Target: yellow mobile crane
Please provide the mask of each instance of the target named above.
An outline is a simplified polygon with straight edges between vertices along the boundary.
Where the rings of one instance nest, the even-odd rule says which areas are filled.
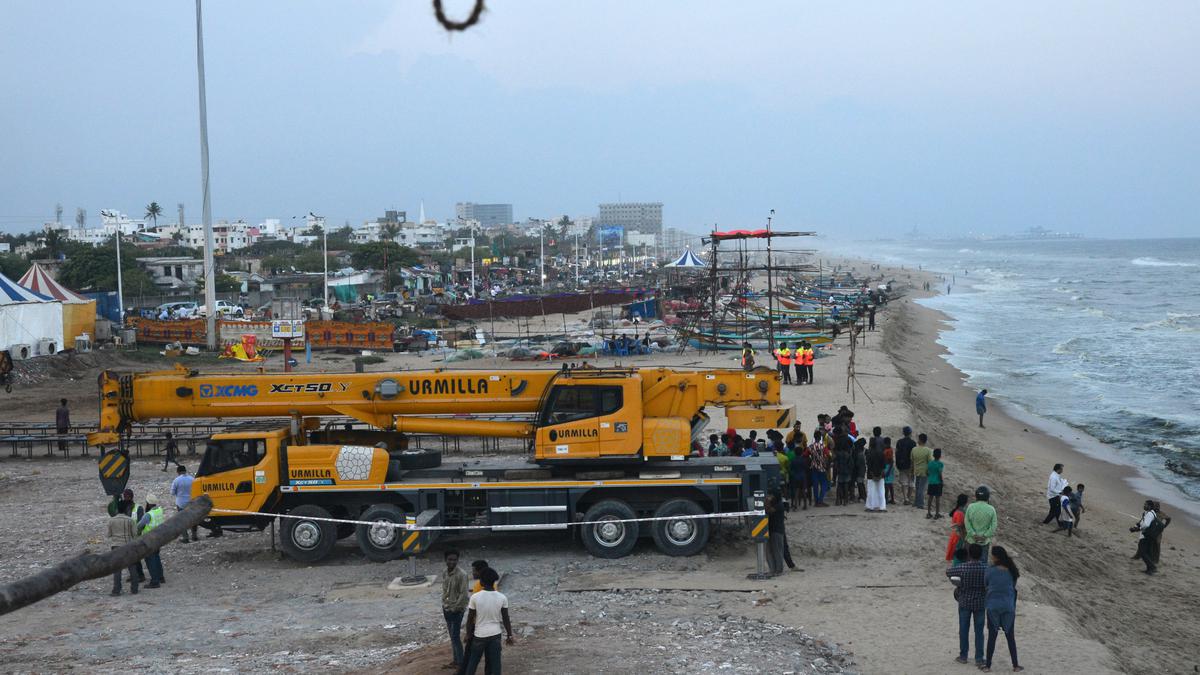
[[[215,506],[207,527],[262,529],[277,515],[290,515],[281,520],[281,547],[293,559],[312,562],[328,555],[336,540],[356,533],[363,552],[372,560],[387,560],[430,545],[434,531],[409,532],[386,526],[336,524],[318,520],[327,517],[400,524],[415,516],[418,525],[484,525],[492,529],[567,528],[572,521],[620,521],[643,515],[695,515],[743,510],[752,491],[765,489],[779,478],[774,457],[688,459],[692,442],[705,430],[707,406],[723,407],[732,427],[742,429],[784,428],[793,425],[794,409],[781,405],[779,375],[771,370],[593,369],[476,371],[444,370],[341,374],[203,374],[180,367],[170,371],[131,374],[103,373],[100,378],[101,424],[88,440],[91,445],[117,445],[135,422],[159,418],[291,418],[286,422],[235,427],[211,437],[193,485],[193,495],[208,494]],[[523,459],[443,463],[437,452],[406,452],[406,433],[523,438],[531,442],[533,462]],[[649,529],[660,549],[676,556],[701,550],[709,537],[706,518],[656,521]],[[641,531],[636,522],[583,526],[584,543],[595,556],[618,557],[629,553]],[[349,417],[368,426],[321,424],[321,417]]]

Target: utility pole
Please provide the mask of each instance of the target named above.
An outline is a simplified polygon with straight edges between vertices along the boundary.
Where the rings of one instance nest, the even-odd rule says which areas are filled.
[[[773,305],[773,278],[772,255],[772,245],[771,226],[775,210],[771,209],[768,217],[767,226],[767,286],[768,304],[767,321],[769,348],[771,354],[775,354],[775,347]]]
[[[202,218],[205,244],[204,251],[205,304],[207,308],[206,341],[208,349],[215,350],[218,344],[215,289],[214,237],[212,228],[209,171],[209,155],[207,125],[202,20],[202,0],[196,0],[197,65],[198,71],[199,106],[202,194]]]
[[[102,217],[108,217],[113,219],[116,224],[116,236],[115,240],[116,250],[117,284],[119,318],[120,316],[119,327],[124,328],[124,322],[125,318],[123,300],[123,280],[120,247],[121,234],[119,213],[101,210]]]
[[[580,261],[579,256],[579,236],[577,232],[574,237],[575,241],[575,280],[576,290],[579,290],[579,279],[580,275],[579,270]]]
[[[540,285],[544,288],[546,279],[544,268],[544,236],[545,226],[543,225],[539,227],[539,249],[540,253],[539,258],[539,265]]]
[[[471,267],[471,288],[470,297],[474,298],[476,294],[475,257],[475,224],[472,220],[470,227]]]

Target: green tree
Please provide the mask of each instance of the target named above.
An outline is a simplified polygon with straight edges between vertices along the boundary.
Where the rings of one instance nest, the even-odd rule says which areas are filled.
[[[49,229],[45,235],[45,247],[48,253],[47,257],[56,258],[63,252],[65,238],[64,238],[61,230],[55,229]]]
[[[10,253],[0,253],[0,272],[10,279],[15,280],[19,279],[29,268],[30,264],[18,255]]]
[[[96,247],[82,245],[69,248],[66,259],[61,267],[58,280],[67,287],[82,291],[117,291],[117,271],[115,247],[115,239],[110,239],[106,244]],[[126,245],[121,251],[122,277],[126,295],[157,293],[157,288],[148,273],[139,266],[136,259],[141,252],[134,247]]]
[[[348,224],[342,227],[329,233],[327,241],[328,248],[332,250],[346,250],[351,246],[352,242],[353,229]]]
[[[215,291],[219,293],[228,293],[239,292],[241,289],[241,282],[235,277],[222,272],[217,275],[215,283]],[[199,276],[196,280],[195,292],[203,295],[205,287],[205,276]]]
[[[163,211],[161,206],[155,201],[153,201],[146,206],[145,217],[152,220],[155,227],[157,226],[157,217],[162,215]]]
[[[355,246],[351,253],[350,259],[353,266],[358,269],[368,269],[387,270],[391,265],[408,266],[419,264],[421,259],[420,254],[412,248],[396,244],[393,240]]]

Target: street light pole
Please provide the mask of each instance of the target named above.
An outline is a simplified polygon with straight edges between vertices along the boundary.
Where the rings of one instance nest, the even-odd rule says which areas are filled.
[[[545,227],[544,225],[539,228],[539,249],[540,253],[539,260],[539,265],[540,285],[544,288],[546,279],[544,271],[544,235]]]
[[[470,297],[474,298],[476,293],[475,259],[475,226],[473,222],[470,226],[471,268],[471,288]]]

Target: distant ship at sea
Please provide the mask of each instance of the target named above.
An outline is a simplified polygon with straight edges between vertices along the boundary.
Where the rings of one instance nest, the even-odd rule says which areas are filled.
[[[1035,226],[1029,228],[1023,232],[1017,234],[1007,235],[1001,235],[990,237],[990,239],[1007,241],[1020,240],[1049,240],[1072,239],[1080,239],[1084,236],[1078,233],[1062,232],[1058,232],[1052,231],[1040,226]]]

